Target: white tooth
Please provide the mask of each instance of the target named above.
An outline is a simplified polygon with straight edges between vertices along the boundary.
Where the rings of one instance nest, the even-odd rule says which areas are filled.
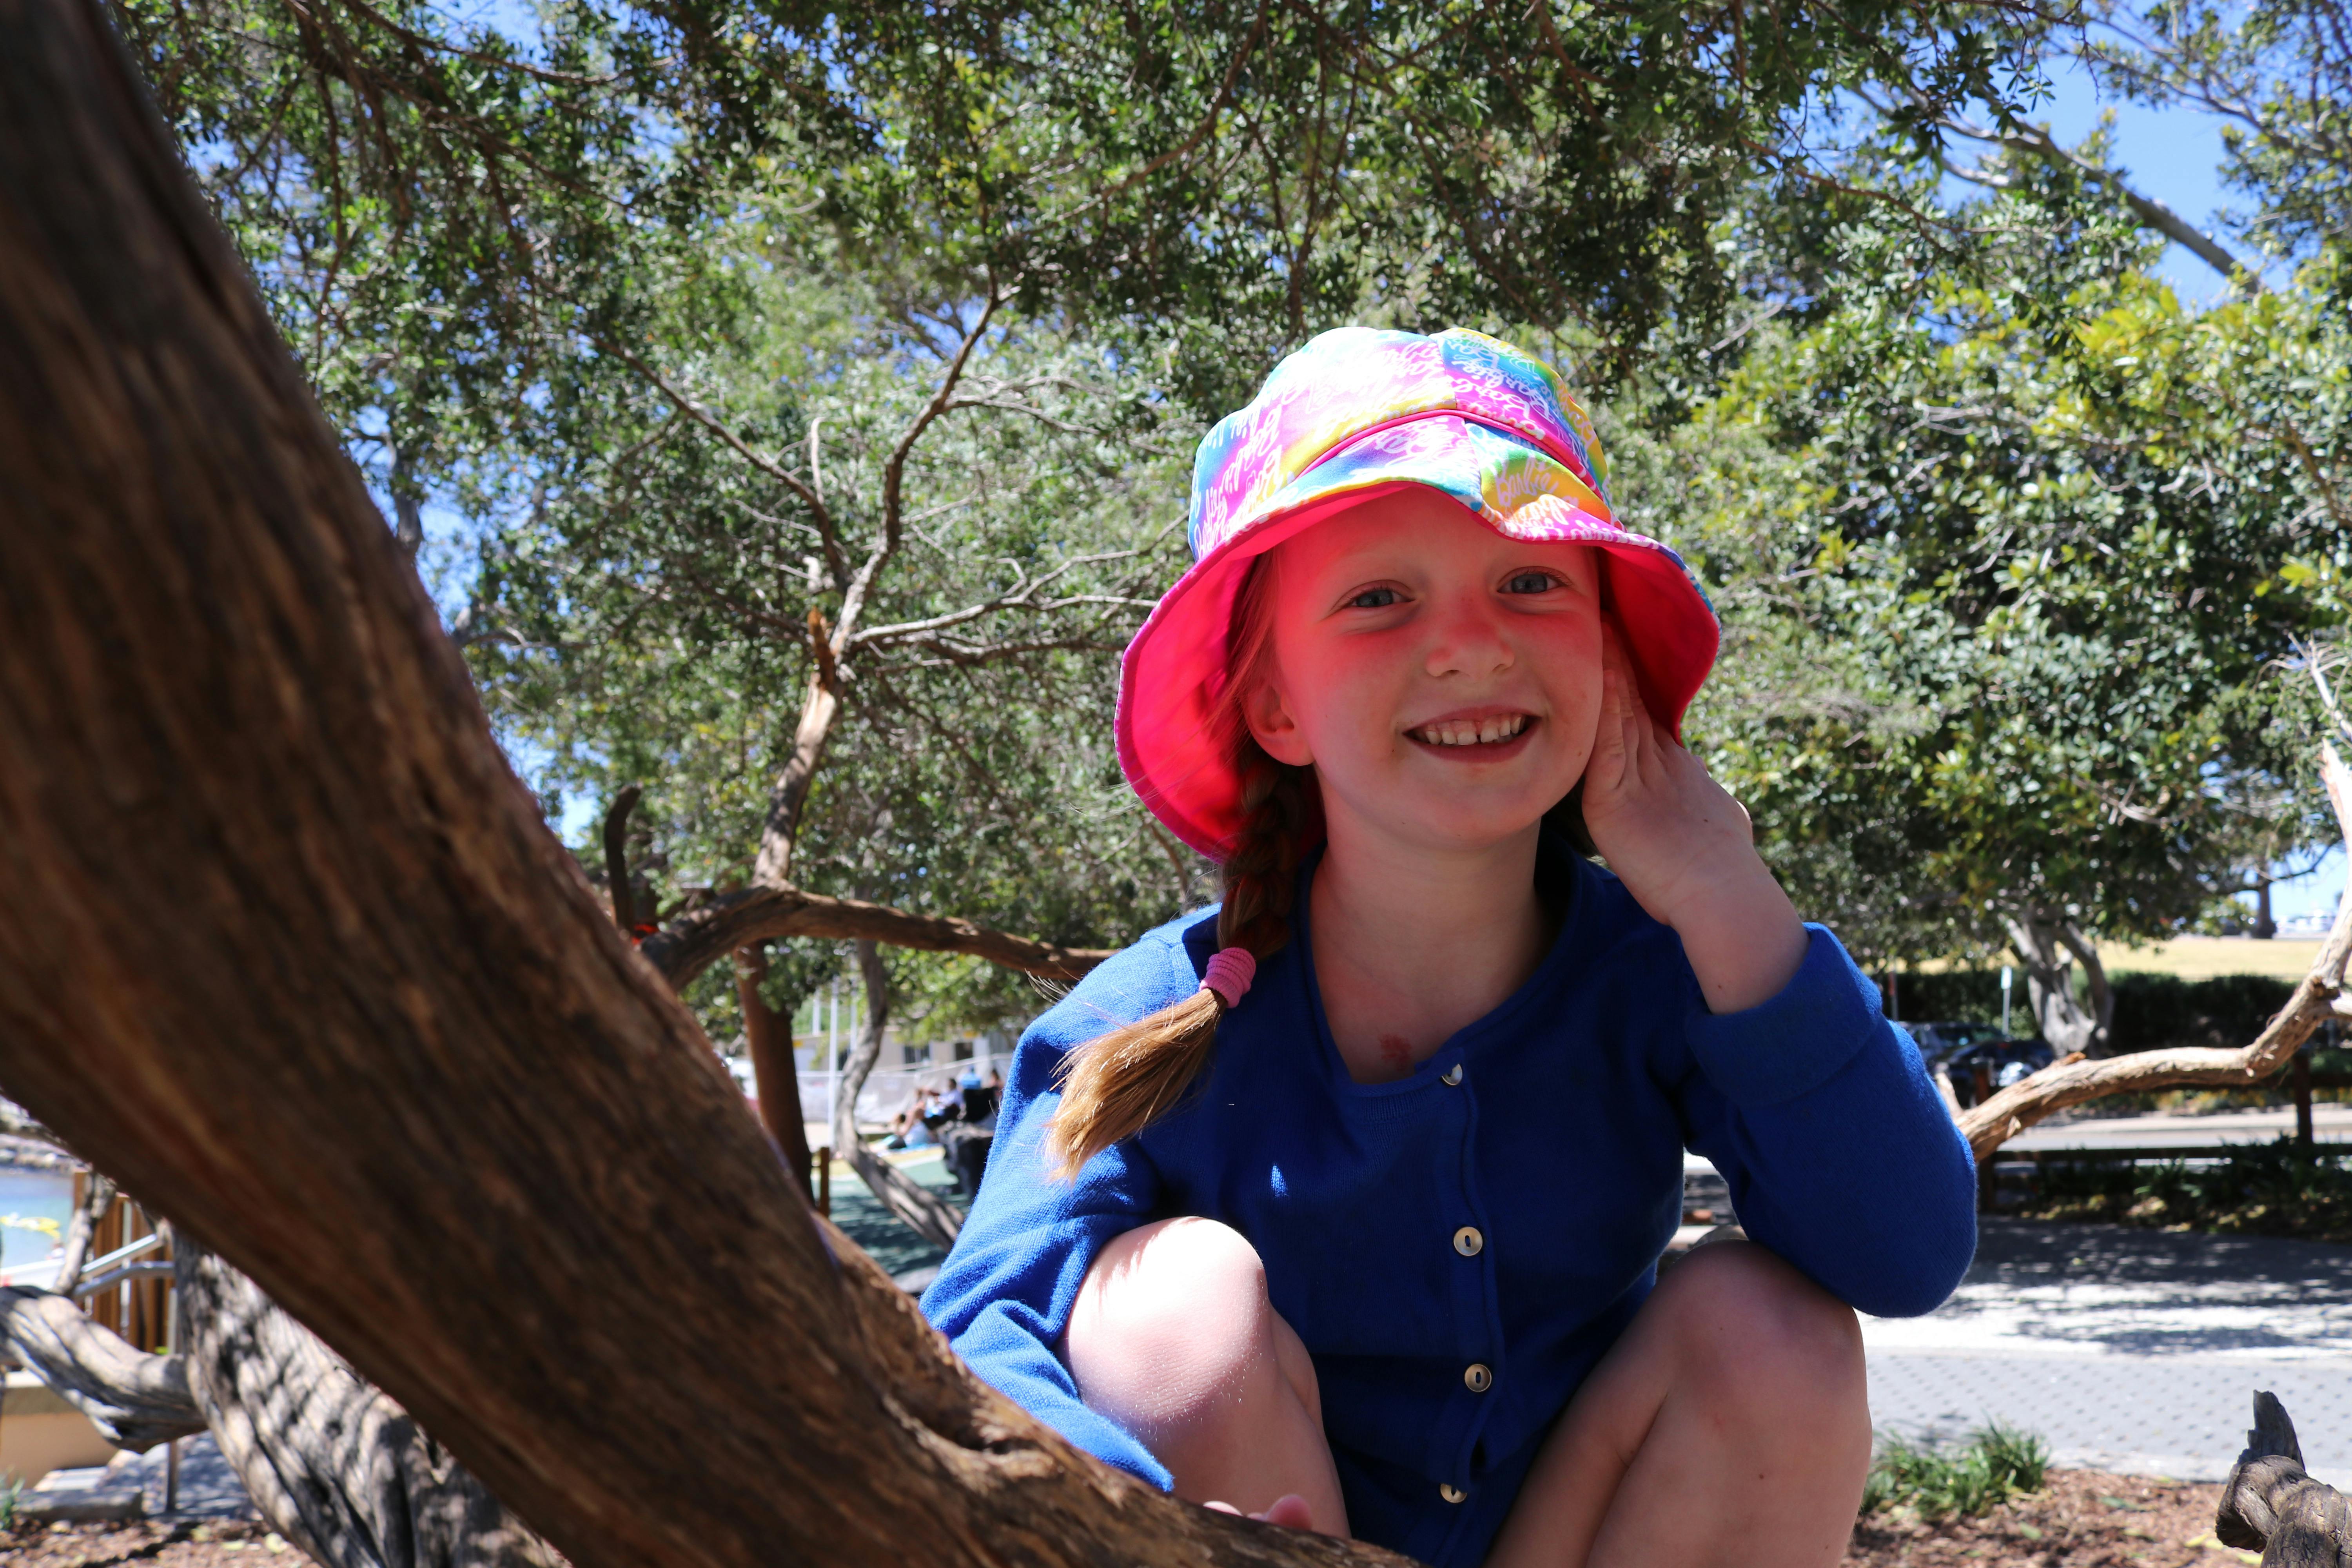
[[[1475,743],[1476,737],[1475,726],[1466,721],[1455,721],[1451,727],[1454,737],[1454,743],[1458,746],[1465,746]]]
[[[1501,721],[1491,718],[1480,722],[1478,738],[1481,744],[1493,743],[1502,738]]]

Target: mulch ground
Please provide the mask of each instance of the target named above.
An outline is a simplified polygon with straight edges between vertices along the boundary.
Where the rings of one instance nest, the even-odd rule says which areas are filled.
[[[1875,1516],[1858,1526],[1843,1568],[2218,1568],[2257,1561],[2253,1555],[2222,1548],[2211,1539],[2220,1486],[2155,1481],[2094,1471],[2053,1469],[2043,1489],[1976,1518],[1927,1522],[1899,1516]],[[0,1562],[17,1568],[110,1568],[114,1564],[154,1564],[158,1568],[259,1568],[277,1563],[295,1568],[310,1561],[258,1524],[217,1523],[50,1526],[0,1534]]]
[[[2042,1489],[1976,1518],[1927,1522],[1898,1516],[1874,1516],[1857,1526],[1844,1568],[2213,1568],[2259,1560],[2217,1544],[2212,1534],[2221,1486],[2156,1481],[2095,1471],[2052,1469]]]
[[[114,1564],[154,1565],[158,1568],[262,1568],[263,1564],[308,1565],[312,1561],[262,1525],[224,1521],[163,1523],[152,1521],[117,1524],[43,1525],[0,1532],[0,1563],[26,1568],[108,1568]]]

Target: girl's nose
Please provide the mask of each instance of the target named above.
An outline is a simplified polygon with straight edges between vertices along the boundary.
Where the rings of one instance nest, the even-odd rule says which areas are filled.
[[[1476,679],[1496,675],[1511,668],[1516,655],[1502,626],[1499,612],[1483,589],[1444,599],[1432,623],[1433,634],[1425,656],[1425,672],[1433,678],[1465,676]]]

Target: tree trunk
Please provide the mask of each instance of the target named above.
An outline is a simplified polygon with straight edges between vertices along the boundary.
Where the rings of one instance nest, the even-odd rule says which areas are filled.
[[[9,1096],[238,1269],[388,1394],[580,1568],[877,1562],[919,1552],[936,1565],[1395,1563],[1394,1555],[1186,1507],[1088,1458],[971,1376],[871,1261],[810,1213],[688,1014],[623,939],[503,761],[430,599],[305,390],[93,0],[0,0],[0,1080]]]
[[[853,944],[866,998],[866,1020],[844,1068],[833,1107],[832,1137],[835,1156],[845,1160],[877,1198],[896,1216],[936,1247],[951,1247],[961,1226],[961,1212],[866,1147],[856,1132],[855,1109],[859,1093],[878,1059],[887,1025],[890,1004],[888,973],[876,943],[862,941]]]
[[[2079,1052],[2094,1056],[2102,1055],[2108,1041],[2113,1015],[2112,992],[2094,942],[2067,916],[2044,910],[2030,909],[2008,916],[2004,922],[2028,981],[2029,1001],[2042,1037],[2061,1057]],[[2071,970],[2079,960],[2087,981],[2088,1005],[2074,996]]]
[[[760,990],[770,968],[764,943],[737,950],[734,958],[737,994],[745,1023],[746,1046],[751,1060],[760,1118],[804,1194],[814,1200],[811,1155],[788,1019],[780,1018]]]

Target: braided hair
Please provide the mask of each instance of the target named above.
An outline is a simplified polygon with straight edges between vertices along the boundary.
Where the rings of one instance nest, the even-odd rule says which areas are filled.
[[[1288,943],[1297,876],[1319,806],[1312,767],[1286,765],[1266,753],[1249,731],[1241,705],[1265,672],[1270,651],[1270,571],[1263,555],[1254,563],[1235,604],[1224,723],[1227,749],[1242,784],[1241,824],[1222,870],[1223,903],[1218,921],[1218,947],[1242,947],[1262,963]],[[1101,1036],[1071,1054],[1063,1066],[1062,1100],[1046,1131],[1046,1146],[1066,1179],[1099,1151],[1139,1132],[1177,1105],[1208,1063],[1227,1005],[1217,992],[1205,987],[1164,1009]]]

